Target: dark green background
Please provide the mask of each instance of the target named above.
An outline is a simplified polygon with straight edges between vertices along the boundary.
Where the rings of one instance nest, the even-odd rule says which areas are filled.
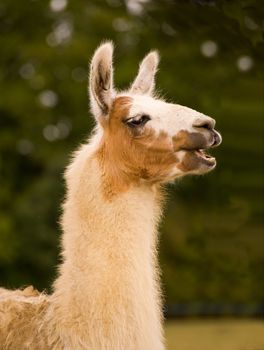
[[[120,89],[126,87],[135,76],[139,60],[151,49],[157,48],[162,56],[157,80],[158,90],[169,100],[188,106],[215,118],[223,137],[223,145],[212,153],[218,158],[218,167],[214,172],[202,177],[189,177],[169,188],[169,198],[165,217],[162,226],[160,257],[163,271],[163,283],[168,303],[198,302],[262,303],[264,298],[263,266],[264,258],[263,212],[263,67],[264,57],[263,40],[264,6],[262,1],[245,0],[239,1],[132,1],[123,2],[118,0],[98,1],[72,0],[62,12],[51,11],[50,2],[42,0],[29,1],[5,0],[0,3],[1,56],[0,89],[0,284],[12,288],[33,283],[39,289],[49,289],[55,276],[58,260],[60,203],[65,195],[62,174],[71,152],[85,139],[93,124],[88,108],[86,73],[89,60],[94,50],[104,38],[115,41],[115,82]],[[52,108],[45,107],[39,102],[46,90],[55,92],[58,102]],[[215,42],[218,50],[211,58],[201,54],[201,45],[208,40]],[[253,67],[245,71],[238,68],[238,60],[247,55]],[[54,141],[48,141],[43,135],[43,130],[52,130]],[[58,134],[58,125],[70,133]],[[72,34],[67,37],[67,29]]]

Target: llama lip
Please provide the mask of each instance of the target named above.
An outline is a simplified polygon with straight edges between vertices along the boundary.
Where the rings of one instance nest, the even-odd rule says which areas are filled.
[[[208,166],[215,166],[216,162],[215,158],[210,155],[206,153],[205,152],[203,149],[197,149],[199,150],[195,150],[194,153],[202,162]]]

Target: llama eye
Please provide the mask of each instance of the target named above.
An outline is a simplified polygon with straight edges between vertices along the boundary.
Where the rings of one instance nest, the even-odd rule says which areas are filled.
[[[151,118],[147,115],[143,115],[138,119],[132,118],[126,121],[126,124],[130,127],[144,126]]]

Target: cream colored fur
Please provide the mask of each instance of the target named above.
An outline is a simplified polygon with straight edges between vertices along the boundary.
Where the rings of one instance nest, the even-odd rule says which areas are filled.
[[[100,192],[101,173],[96,160],[91,157],[97,146],[98,134],[90,143],[82,147],[76,154],[73,161],[66,171],[66,180],[68,191],[62,222],[64,232],[62,244],[63,250],[63,261],[59,271],[60,276],[55,283],[54,292],[51,296],[19,296],[20,292],[3,292],[3,296],[0,300],[0,343],[3,349],[77,349],[154,350],[164,349],[163,342],[161,304],[159,286],[159,274],[156,262],[157,224],[160,214],[160,210],[155,189],[144,185],[126,192],[110,202],[106,202]]]
[[[48,350],[164,350],[162,304],[157,261],[158,225],[162,210],[162,203],[159,185],[143,179],[130,185],[108,199],[102,189],[107,174],[96,156],[102,142],[105,127],[116,94],[113,87],[112,58],[113,46],[107,42],[96,51],[91,64],[90,89],[91,109],[98,123],[93,137],[74,154],[72,161],[65,174],[67,193],[63,206],[62,225],[62,262],[59,268],[59,273],[54,285],[54,291],[51,295],[39,294],[30,287],[24,290],[10,291],[0,288],[0,348],[4,350]],[[134,104],[130,110],[134,119],[141,112],[151,114],[154,118],[149,123],[157,134],[166,131],[169,138],[169,130],[180,130],[177,120],[186,127],[191,128],[193,121],[203,118],[210,123],[211,119],[185,107],[165,103],[150,97],[154,87],[154,76],[157,68],[158,56],[153,51],[145,58],[140,66],[138,75],[127,95],[133,97]],[[213,131],[200,131],[207,136],[206,143],[212,142]],[[179,175],[176,171],[162,182],[166,182]],[[187,113],[184,120],[181,115]]]

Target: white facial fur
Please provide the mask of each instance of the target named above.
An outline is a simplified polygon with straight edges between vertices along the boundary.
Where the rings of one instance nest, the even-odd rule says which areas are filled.
[[[163,131],[171,137],[177,135],[179,131],[184,130],[190,132],[196,132],[195,128],[193,125],[199,121],[207,122],[216,125],[213,119],[209,117],[190,108],[181,105],[168,103],[164,102],[165,101],[155,99],[150,96],[144,95],[134,95],[133,94],[129,95],[133,98],[133,103],[131,108],[129,117],[134,117],[139,116],[144,114],[149,115],[151,119],[148,123],[148,127],[150,127],[158,134]]]

